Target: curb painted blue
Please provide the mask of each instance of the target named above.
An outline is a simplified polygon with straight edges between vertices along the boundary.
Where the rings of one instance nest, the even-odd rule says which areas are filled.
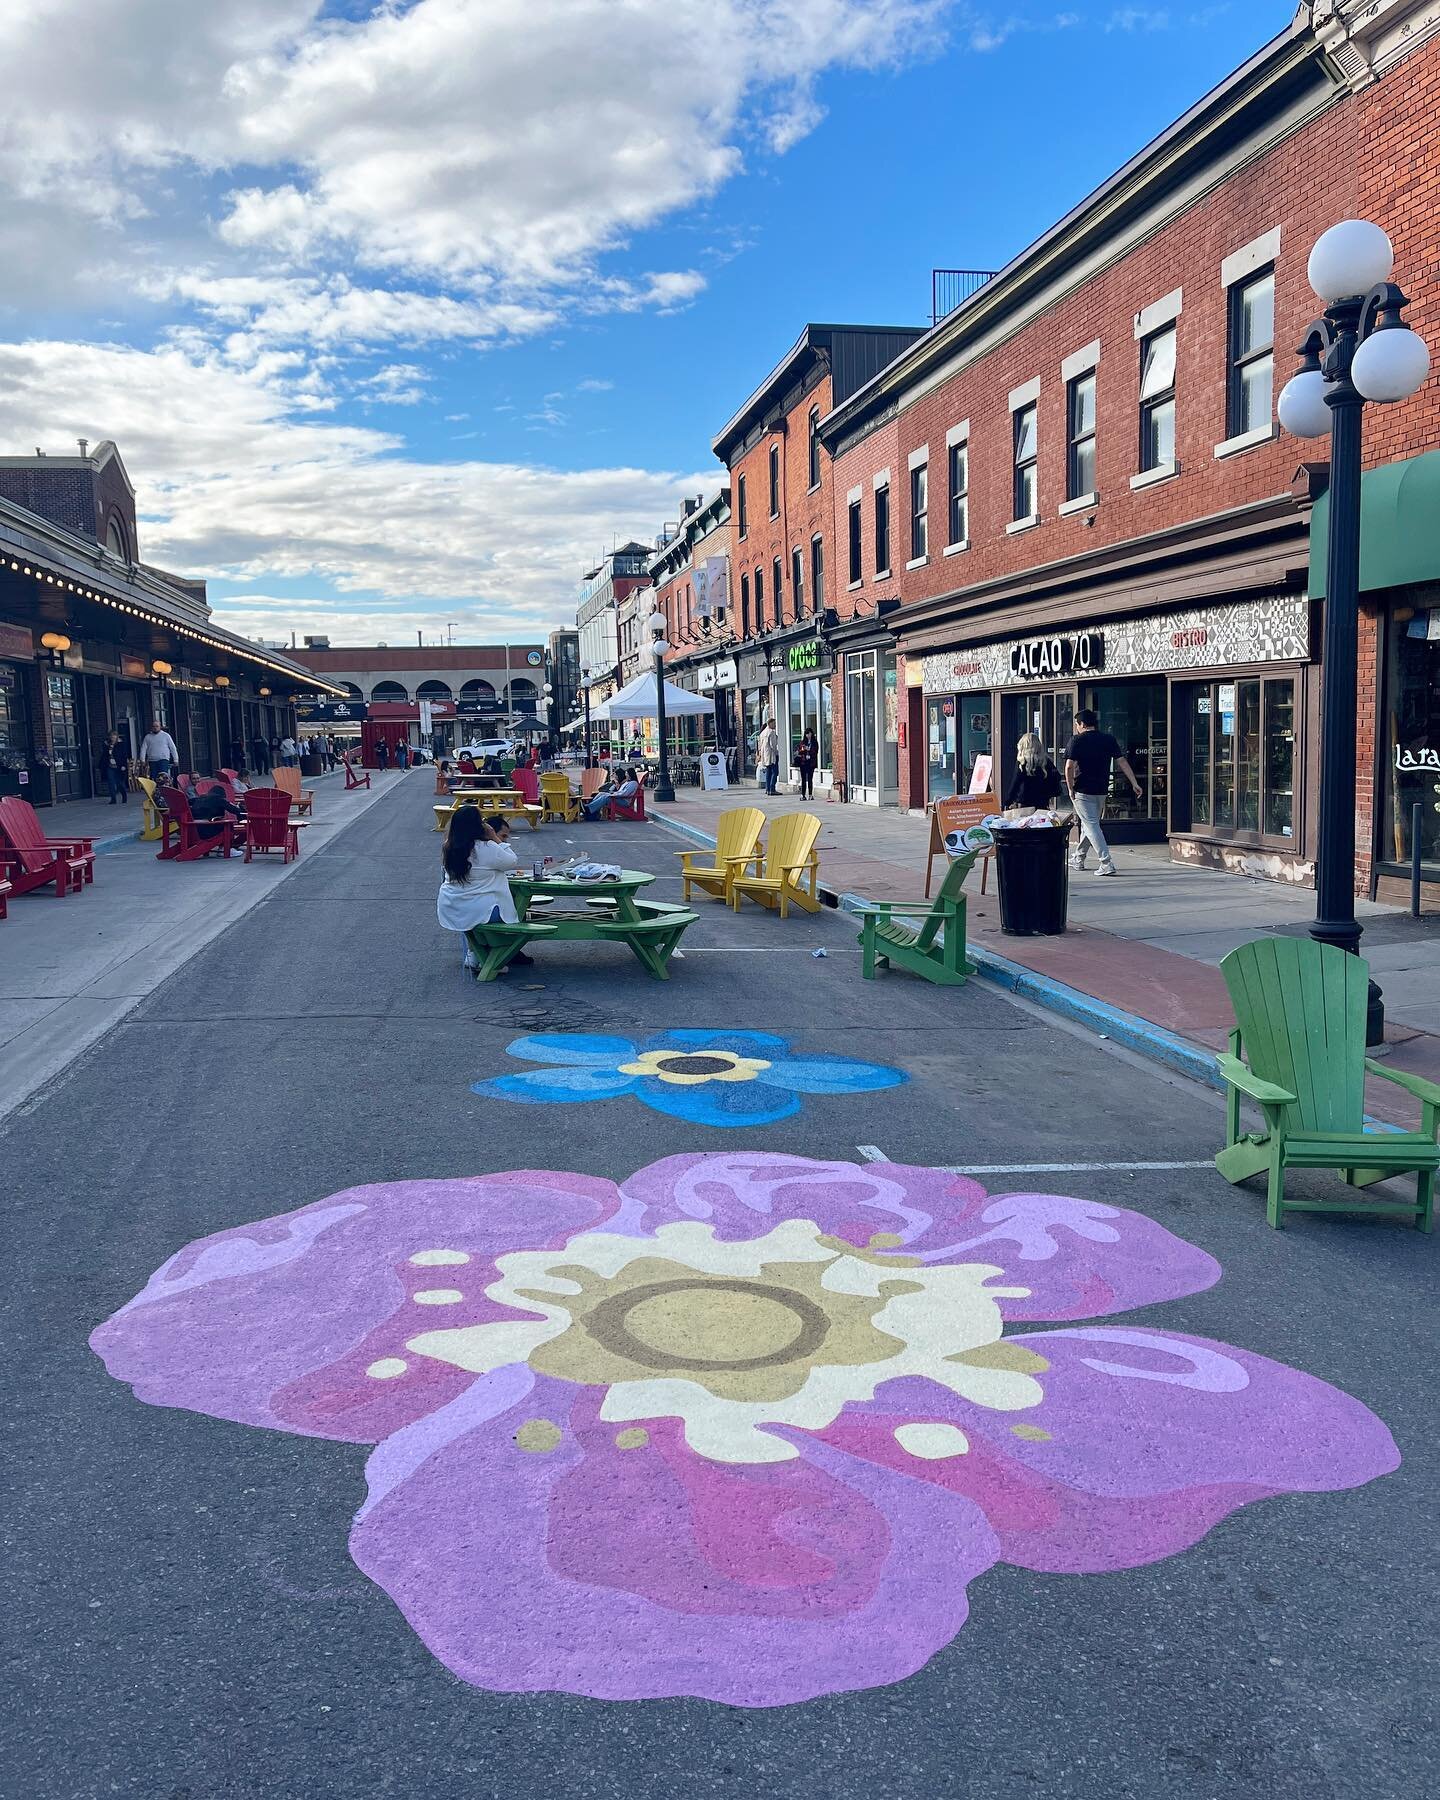
[[[125,845],[139,840],[143,827],[138,826],[130,831],[94,839],[91,845],[95,854],[105,854],[119,849]]]

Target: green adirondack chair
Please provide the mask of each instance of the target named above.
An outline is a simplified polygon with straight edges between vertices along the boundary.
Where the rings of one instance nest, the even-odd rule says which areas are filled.
[[[962,890],[964,880],[981,852],[977,849],[954,859],[932,903],[923,905],[883,902],[861,909],[862,976],[874,980],[877,966],[893,964],[941,985],[961,985],[975,969],[966,959],[966,900]],[[918,930],[897,921],[897,917],[916,917],[923,921]]]
[[[1308,939],[1262,939],[1237,947],[1220,964],[1239,1027],[1230,1034],[1230,1053],[1215,1058],[1228,1085],[1226,1146],[1215,1158],[1218,1171],[1234,1184],[1263,1171],[1268,1173],[1267,1220],[1279,1230],[1286,1210],[1386,1213],[1412,1218],[1421,1231],[1431,1231],[1440,1111],[1440,1086],[1412,1074],[1386,1067],[1364,1056],[1369,966],[1360,958]],[[1287,1168],[1335,1169],[1357,1191],[1390,1176],[1414,1171],[1417,1179],[1415,1204],[1342,1195],[1335,1200],[1286,1200],[1283,1181]],[[1418,1133],[1364,1130],[1364,1084],[1367,1071],[1406,1090],[1422,1102],[1422,1128]],[[1267,1129],[1262,1133],[1240,1134],[1240,1095],[1260,1105]]]

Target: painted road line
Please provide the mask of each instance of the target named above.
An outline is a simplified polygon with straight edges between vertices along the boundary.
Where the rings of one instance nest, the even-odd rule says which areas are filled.
[[[942,1168],[951,1173],[971,1175],[1142,1171],[1169,1171],[1214,1169],[1213,1159],[1202,1160],[1071,1162],[994,1165],[928,1165]],[[866,1162],[884,1162],[892,1160],[877,1145],[858,1145],[857,1150]]]

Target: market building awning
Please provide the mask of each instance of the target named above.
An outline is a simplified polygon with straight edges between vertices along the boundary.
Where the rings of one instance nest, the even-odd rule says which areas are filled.
[[[1360,582],[1362,592],[1440,580],[1440,451],[1433,451],[1364,472],[1361,487]],[[1330,496],[1328,492],[1316,499],[1311,516],[1309,590],[1312,597],[1325,596]]]

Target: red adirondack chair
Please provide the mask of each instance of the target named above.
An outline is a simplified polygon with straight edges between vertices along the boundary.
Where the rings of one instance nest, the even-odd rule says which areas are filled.
[[[156,860],[194,861],[218,851],[228,858],[234,845],[236,822],[228,815],[219,820],[194,820],[188,798],[179,787],[165,786],[158,791],[164,807],[161,814],[162,832],[162,848]]]
[[[635,793],[627,798],[616,798],[610,804],[607,810],[609,817],[613,819],[624,819],[644,822],[646,818],[644,800],[645,794],[646,774],[643,770],[637,778],[639,783]]]
[[[361,770],[357,773],[356,769],[349,757],[342,758],[345,774],[345,786],[346,790],[371,787],[371,773],[367,770]]]
[[[93,882],[94,864],[93,839],[76,837],[47,837],[31,804],[15,795],[0,799],[0,877],[7,879],[13,892],[19,895],[54,882],[58,897],[80,891],[85,884]]]
[[[249,863],[255,850],[266,851],[280,849],[284,863],[299,855],[299,821],[290,817],[294,801],[285,790],[278,788],[254,788],[245,795],[246,820],[245,861]]]
[[[12,888],[8,880],[0,879],[0,921],[8,917],[7,896],[11,893]]]

